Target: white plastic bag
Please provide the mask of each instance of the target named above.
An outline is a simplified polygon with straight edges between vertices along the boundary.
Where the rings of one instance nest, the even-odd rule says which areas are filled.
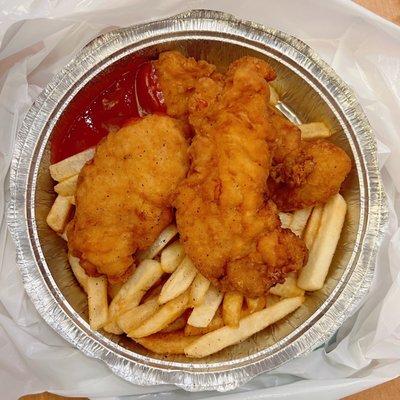
[[[99,361],[87,358],[54,333],[40,318],[24,292],[20,276],[15,261],[15,249],[4,222],[5,197],[8,193],[6,175],[12,155],[15,135],[25,113],[40,91],[57,71],[85,44],[99,34],[114,27],[130,25],[175,14],[189,9],[202,8],[216,9],[283,30],[305,41],[319,53],[355,91],[375,131],[378,141],[379,159],[390,209],[390,224],[386,238],[381,246],[373,286],[361,310],[339,330],[335,341],[303,358],[294,360],[270,374],[263,374],[238,390],[224,394],[210,392],[191,394],[192,399],[320,399],[336,399],[391,379],[400,374],[400,315],[397,308],[400,298],[400,235],[398,227],[400,179],[400,132],[398,125],[400,118],[400,28],[380,18],[349,1],[287,0],[198,1],[114,0],[0,0],[0,122],[0,178],[5,191],[0,191],[1,214],[0,253],[2,257],[0,267],[0,385],[3,399],[14,399],[24,394],[48,390],[62,395],[113,398],[132,395],[128,398],[147,400],[157,397],[167,400],[188,398],[188,394],[171,386],[141,387],[129,384],[116,377]]]

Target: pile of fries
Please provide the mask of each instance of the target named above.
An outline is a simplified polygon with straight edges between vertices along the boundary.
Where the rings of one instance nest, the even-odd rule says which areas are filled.
[[[188,357],[197,358],[205,357],[246,339],[295,311],[304,301],[305,291],[315,291],[323,287],[342,229],[346,213],[346,203],[341,194],[336,194],[326,204],[289,213],[280,213],[282,225],[303,238],[309,251],[308,262],[299,273],[290,273],[283,284],[276,284],[265,297],[247,298],[238,292],[222,293],[197,271],[190,259],[186,256],[175,226],[171,225],[165,229],[151,247],[136,256],[140,263],[126,282],[121,285],[110,285],[105,276],[89,277],[75,256],[68,254],[70,266],[76,278],[88,297],[89,323],[93,330],[103,329],[112,334],[125,334],[144,347],[158,354],[184,354]],[[50,166],[50,174],[57,183],[54,189],[58,195],[47,217],[47,224],[67,241],[65,230],[72,215],[79,172],[85,163],[93,157],[94,149],[90,149]],[[324,124],[319,123],[300,125],[303,139],[325,138],[331,134]],[[271,98],[275,104],[280,100],[271,86]]]

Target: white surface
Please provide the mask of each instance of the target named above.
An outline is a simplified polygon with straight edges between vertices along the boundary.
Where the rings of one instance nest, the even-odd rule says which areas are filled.
[[[237,391],[226,394],[212,392],[192,394],[190,398],[199,399],[336,399],[388,380],[400,374],[400,316],[398,309],[400,298],[400,235],[398,227],[400,178],[400,120],[400,28],[345,0],[320,1],[316,0],[191,1],[121,0],[0,0],[0,40],[0,179],[7,197],[6,175],[12,153],[15,134],[24,114],[40,91],[54,74],[89,40],[113,26],[125,26],[195,8],[218,9],[283,30],[305,41],[319,53],[355,91],[376,133],[379,143],[379,157],[390,207],[390,225],[387,237],[380,250],[373,287],[361,310],[339,330],[336,342],[305,357],[291,362],[273,373],[261,375]],[[4,223],[4,193],[1,189],[0,197],[2,225],[0,235],[0,383],[2,400],[15,399],[24,394],[48,390],[63,395],[114,398],[127,395],[144,400],[155,398],[168,399],[187,399],[189,394],[171,387],[140,387],[129,384],[116,377],[100,362],[87,358],[55,334],[40,318],[24,292],[15,260],[15,250]]]

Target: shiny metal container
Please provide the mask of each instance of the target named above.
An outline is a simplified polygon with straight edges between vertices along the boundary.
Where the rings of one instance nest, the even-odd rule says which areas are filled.
[[[167,383],[192,391],[217,389],[222,391],[236,388],[262,372],[269,371],[296,357],[306,354],[329,339],[337,329],[354,311],[368,291],[373,274],[377,249],[387,220],[387,209],[376,158],[376,144],[368,122],[349,87],[304,43],[282,32],[238,19],[220,12],[196,10],[172,18],[109,32],[90,42],[48,85],[28,112],[19,133],[17,146],[11,170],[11,201],[8,213],[8,223],[17,246],[18,262],[27,292],[41,315],[58,333],[88,356],[100,359],[108,365],[116,375],[136,384],[147,385]],[[91,331],[88,324],[86,297],[75,280],[68,266],[65,242],[47,227],[45,219],[55,197],[49,171],[49,140],[54,126],[64,109],[85,84],[110,65],[126,56],[137,53],[152,56],[169,49],[177,49],[198,59],[205,59],[223,69],[233,60],[244,55],[254,55],[268,60],[278,72],[278,78],[274,84],[282,100],[280,107],[288,114],[303,122],[322,121],[334,132],[332,140],[352,155],[353,169],[342,192],[348,203],[348,212],[343,232],[324,288],[307,296],[305,304],[289,317],[240,344],[233,346],[205,359],[193,360],[182,357],[162,357],[150,353],[123,338]]]

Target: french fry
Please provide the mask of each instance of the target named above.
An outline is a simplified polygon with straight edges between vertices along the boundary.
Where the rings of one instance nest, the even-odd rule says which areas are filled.
[[[293,214],[289,213],[280,212],[279,215],[280,220],[281,222],[282,228],[289,228],[293,218]]]
[[[171,323],[159,332],[162,333],[175,332],[179,330],[183,330],[185,327],[187,323],[187,316],[184,314]]]
[[[304,140],[310,140],[326,138],[330,137],[332,134],[331,132],[325,124],[321,122],[314,122],[310,123],[298,125],[301,131],[301,139]]]
[[[301,236],[303,232],[308,220],[311,213],[312,209],[310,206],[309,208],[301,209],[302,210],[297,210],[293,213],[293,217],[291,222],[288,228],[298,236]]]
[[[223,293],[211,285],[208,290],[204,297],[203,302],[198,306],[194,307],[192,312],[187,322],[189,325],[197,327],[207,327],[210,323],[218,309],[222,301],[223,297]]]
[[[272,85],[269,85],[270,92],[270,96],[269,103],[274,106],[279,103],[279,96],[275,89]]]
[[[66,225],[62,234],[59,234],[60,237],[67,242],[68,242],[68,239],[67,234],[68,228],[71,223],[73,223],[73,220],[70,220]]]
[[[244,297],[240,292],[227,292],[224,296],[222,308],[222,312],[224,324],[233,327],[238,326],[241,315],[241,313]]]
[[[118,314],[122,314],[125,309],[137,306],[146,292],[148,290],[161,278],[163,271],[159,262],[154,260],[144,260],[139,265],[135,271],[121,288],[110,304],[110,322],[114,319],[116,319]]]
[[[116,283],[114,284],[108,284],[108,294],[111,299],[113,299],[117,294],[121,288],[123,284],[124,283]]]
[[[76,201],[75,196],[71,195],[73,196],[66,196],[66,197],[70,202],[72,205],[76,205]]]
[[[149,318],[156,313],[159,308],[160,307],[156,298],[153,298],[142,304],[138,306],[131,308],[122,314],[118,316],[117,325],[126,333],[138,327],[143,323]]]
[[[78,178],[78,174],[70,177],[58,183],[54,188],[55,192],[63,196],[74,196],[76,191],[77,184]]]
[[[274,295],[270,293],[268,293],[266,297],[266,306],[267,308],[270,307],[275,304],[281,301],[282,299],[281,297]]]
[[[128,332],[128,336],[135,339],[145,337],[158,332],[163,329],[176,319],[181,316],[188,307],[189,295],[189,291],[187,290],[179,296],[168,302],[159,308],[157,312],[148,319],[140,326]]]
[[[266,304],[265,297],[252,298],[246,297],[246,300],[247,308],[250,314],[263,309],[264,308]]]
[[[175,242],[169,245],[162,250],[160,258],[161,266],[166,273],[173,273],[179,265],[183,260],[185,256],[185,253],[182,245],[179,241],[175,241]]]
[[[191,286],[190,297],[190,304],[193,306],[197,306],[201,304],[208,289],[209,289],[210,285],[211,282],[201,274],[197,273],[196,277],[195,277]]]
[[[163,280],[164,276],[157,282],[146,292],[141,301],[143,303],[151,299],[158,299],[159,295],[161,292],[161,290],[166,280],[167,279]]]
[[[55,232],[62,233],[68,221],[71,212],[72,206],[70,199],[66,197],[58,195],[52,206],[48,215],[46,221],[50,228],[54,230]]]
[[[70,253],[68,253],[68,260],[72,270],[77,280],[80,285],[84,290],[87,294],[88,290],[88,276],[83,268],[84,267],[81,267],[79,258],[75,257]]]
[[[313,244],[319,228],[322,215],[323,207],[322,205],[317,205],[319,206],[314,207],[309,219],[307,225],[303,234],[303,239],[305,243],[308,250],[310,250]]]
[[[225,325],[222,317],[222,313],[220,309],[218,309],[213,318],[207,327],[195,327],[187,324],[185,327],[184,331],[185,335],[190,336],[203,335],[207,333],[220,328]]]
[[[108,316],[107,286],[107,280],[106,276],[102,276],[98,277],[88,277],[87,284],[88,303],[89,317],[89,321],[91,329],[98,330],[104,326],[107,322]]]
[[[124,333],[124,332],[118,325],[116,320],[110,320],[112,321],[108,321],[103,327],[104,331],[117,335],[120,335]]]
[[[95,148],[89,148],[89,149],[65,159],[57,163],[50,165],[49,169],[51,177],[56,181],[60,182],[70,177],[78,174],[87,161],[93,158],[95,152]]]
[[[290,272],[286,277],[285,282],[281,284],[277,284],[270,289],[269,291],[271,294],[286,298],[291,297],[296,297],[304,295],[304,290],[299,288],[297,285],[297,272]]]
[[[141,252],[137,255],[137,259],[140,261],[147,259],[151,259],[158,255],[169,242],[175,237],[178,232],[175,225],[170,225],[165,228],[151,246],[146,250]]]
[[[146,337],[135,339],[136,342],[140,344],[147,349],[157,354],[169,355],[184,354],[184,349],[200,337],[196,336],[185,336],[181,330],[176,332],[164,333],[160,332]]]
[[[188,289],[193,281],[197,273],[197,271],[195,267],[189,258],[186,255],[182,262],[166,282],[162,288],[159,298],[159,303],[163,304],[175,298]]]
[[[233,327],[225,326],[219,329],[206,334],[195,341],[185,348],[185,353],[188,357],[199,358],[207,356],[217,352],[231,345],[241,342],[272,324],[280,320],[300,307],[304,300],[303,296],[284,299],[272,306],[252,314],[240,320],[238,327]]]
[[[59,235],[64,241],[68,242],[68,239],[66,229],[64,229],[64,231],[60,234]]]
[[[299,287],[307,291],[313,291],[321,289],[323,286],[339,239],[345,218],[347,207],[346,202],[339,193],[330,199],[324,206],[321,219],[320,226],[313,245],[309,253],[308,261],[301,271],[297,283]]]

